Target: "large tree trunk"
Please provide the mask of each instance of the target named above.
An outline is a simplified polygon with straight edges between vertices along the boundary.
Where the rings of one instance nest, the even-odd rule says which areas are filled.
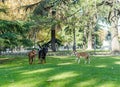
[[[51,48],[54,53],[56,50],[55,39],[56,41],[55,34],[55,26],[57,25],[53,25],[51,28]]]
[[[115,27],[113,27],[111,28],[112,40],[111,45],[111,49],[113,54],[120,53],[120,45],[118,37],[118,28],[114,26],[116,25],[114,25],[111,25]]]
[[[120,45],[118,37],[118,22],[119,18],[117,16],[117,11],[113,9],[112,13],[111,14],[111,31],[112,37],[111,48],[112,54],[120,53]],[[114,18],[113,19],[113,17],[114,17]]]

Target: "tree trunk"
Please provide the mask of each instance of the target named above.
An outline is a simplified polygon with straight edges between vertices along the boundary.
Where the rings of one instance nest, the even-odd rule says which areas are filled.
[[[75,28],[73,28],[73,51],[76,51],[76,35]]]
[[[1,52],[2,50],[2,46],[0,46],[0,56],[2,53]]]
[[[117,16],[117,11],[113,9],[112,13],[111,14],[111,31],[112,37],[111,48],[112,54],[117,54],[115,53],[119,54],[120,52],[120,46],[118,36],[118,22],[119,18]],[[114,17],[114,18],[113,19],[113,17]]]
[[[34,47],[35,49],[36,37],[36,33],[37,33],[35,28],[34,30]]]
[[[116,27],[112,27],[111,30],[112,37],[111,48],[113,54],[120,53],[120,46],[118,36],[118,28]],[[114,25],[113,24],[113,26],[114,26]]]
[[[90,29],[88,35],[88,40],[87,47],[88,45],[87,50],[92,50],[93,49],[92,42],[93,44],[92,37],[92,29]]]
[[[89,28],[85,28],[84,30],[83,43],[83,47],[82,45],[83,49],[87,49],[86,48],[87,43],[86,45],[87,42],[87,29]]]
[[[55,26],[57,25],[53,25],[51,28],[51,48],[53,52],[56,52],[56,48],[55,41],[56,40],[55,35]]]

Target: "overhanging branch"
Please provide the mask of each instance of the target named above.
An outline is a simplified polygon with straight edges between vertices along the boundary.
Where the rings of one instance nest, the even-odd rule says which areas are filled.
[[[32,4],[19,7],[19,9],[24,8],[25,8],[26,12],[29,8],[30,9],[38,5],[41,1],[38,2],[33,4]]]
[[[97,6],[107,5],[111,7],[113,6],[113,0],[103,0],[102,2],[97,4]]]

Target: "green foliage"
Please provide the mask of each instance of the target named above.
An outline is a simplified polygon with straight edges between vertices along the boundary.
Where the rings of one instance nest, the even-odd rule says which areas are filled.
[[[21,44],[26,47],[29,47],[33,45],[33,42],[31,40],[27,39],[23,39],[19,41],[21,42]]]
[[[6,13],[6,9],[2,8],[0,8],[0,12]]]
[[[33,11],[32,15],[30,13],[28,18],[29,22],[17,21],[10,21],[0,20],[0,30],[1,28],[0,35],[1,39],[5,39],[1,41],[5,43],[8,47],[10,43],[11,44],[15,44],[13,45],[15,46],[21,45],[28,46],[32,45],[32,42],[28,42],[31,40],[28,40],[29,37],[33,39],[33,33],[37,27],[37,31],[36,32],[42,29],[51,29],[51,26],[54,25],[59,25],[59,28],[61,27],[64,28],[65,34],[62,34],[58,36],[62,41],[63,42],[67,41],[68,42],[72,42],[73,40],[73,29],[75,29],[77,33],[76,34],[76,38],[78,45],[82,44],[84,41],[83,34],[80,33],[84,33],[84,29],[87,28],[86,30],[87,32],[86,34],[88,34],[88,31],[91,29],[94,31],[94,27],[96,32],[99,28],[99,26],[97,23],[97,19],[96,21],[94,20],[95,16],[100,17],[101,17],[102,22],[105,22],[109,14],[110,9],[109,5],[107,8],[105,3],[106,3],[109,1],[107,0],[106,1],[103,6],[97,7],[97,4],[101,3],[101,0],[40,0],[40,1],[30,5],[27,4],[26,6],[21,6],[21,8],[25,8],[26,11],[30,9],[29,8]],[[6,13],[6,11],[5,6],[4,8],[0,8],[0,12],[2,12]],[[114,7],[119,9],[119,5],[115,5]],[[97,36],[97,41],[95,41],[99,44],[100,42]],[[8,0],[2,0],[3,3]],[[34,28],[31,28],[31,26],[34,27],[36,27]],[[34,12],[33,9],[34,7],[35,7]],[[92,28],[89,27],[93,26],[92,27]],[[56,28],[57,30],[58,28],[58,27]],[[59,32],[58,30],[57,34]],[[87,38],[86,36],[86,38],[87,41]],[[95,32],[91,32],[93,33]],[[27,39],[24,39],[25,38]],[[64,39],[61,39],[62,38]]]
[[[72,34],[72,31],[74,30],[70,29],[70,27],[68,25],[67,28],[66,26],[64,30],[66,35],[68,35]]]
[[[1,47],[3,47],[14,48],[14,47],[23,45],[26,46],[30,46],[31,44],[30,40],[27,39],[27,35],[27,34],[30,29],[30,24],[28,22],[16,21],[12,21],[0,20],[0,30],[1,28],[0,34],[0,38],[4,40],[1,41],[5,44],[3,45],[2,43]],[[24,39],[25,37],[26,39]]]

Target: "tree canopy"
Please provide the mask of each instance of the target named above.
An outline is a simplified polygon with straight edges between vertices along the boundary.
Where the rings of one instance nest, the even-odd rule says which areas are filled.
[[[25,22],[15,21],[13,22],[5,21],[1,20],[1,30],[2,37],[1,41],[3,41],[2,39],[10,38],[10,37],[14,39],[17,37],[16,41],[24,37],[26,37],[32,40],[33,40],[36,35],[39,36],[38,33],[38,32],[43,31],[45,32],[51,30],[52,34],[51,32],[51,38],[55,38],[54,39],[55,42],[56,31],[58,34],[59,30],[63,30],[66,32],[65,35],[66,36],[70,37],[69,41],[73,42],[70,35],[74,32],[74,30],[79,33],[79,35],[76,36],[82,38],[83,37],[84,39],[77,39],[77,42],[81,43],[81,40],[82,40],[87,48],[92,49],[94,44],[95,45],[97,44],[93,43],[92,39],[93,35],[97,40],[94,40],[99,42],[97,38],[98,34],[94,32],[100,28],[100,25],[98,24],[99,20],[105,19],[104,20],[111,25],[111,28],[108,30],[110,31],[112,35],[112,44],[114,44],[113,42],[115,42],[118,44],[117,47],[114,47],[114,45],[112,45],[112,51],[116,51],[115,50],[119,51],[120,49],[118,37],[118,35],[114,38],[114,35],[118,34],[117,27],[113,27],[115,26],[113,25],[118,26],[118,21],[120,13],[120,8],[119,4],[120,2],[119,0],[113,1],[115,0],[37,0],[32,3],[26,4],[21,3],[12,11],[18,11],[18,15],[20,11],[21,12],[24,12],[21,14],[25,17],[19,20],[28,21],[27,23]],[[2,0],[2,4],[3,3],[1,6],[0,11],[3,14],[7,13],[6,7],[8,7],[7,5],[3,5],[8,0]],[[20,18],[14,15],[15,16],[10,19],[17,20]],[[10,10],[8,16],[10,16],[11,15]],[[32,27],[30,29],[31,24],[29,23],[32,23]],[[24,34],[23,32],[27,32],[27,35],[26,33]],[[10,43],[13,43],[17,45],[17,44],[13,42]],[[54,33],[52,30],[55,30]],[[76,35],[72,36],[72,38]],[[10,7],[8,10],[11,9]],[[83,34],[80,35],[80,33],[81,33]]]

